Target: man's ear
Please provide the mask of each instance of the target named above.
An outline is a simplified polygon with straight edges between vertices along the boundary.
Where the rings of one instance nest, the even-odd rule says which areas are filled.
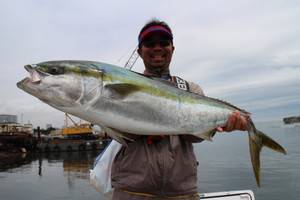
[[[141,48],[138,48],[137,51],[139,55],[140,57],[141,55]]]

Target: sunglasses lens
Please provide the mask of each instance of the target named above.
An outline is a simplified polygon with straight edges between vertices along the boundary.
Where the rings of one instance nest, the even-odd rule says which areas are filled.
[[[157,44],[158,44],[162,47],[166,47],[170,45],[171,41],[169,40],[160,40],[156,41],[151,40],[147,41],[144,41],[143,44],[145,47],[150,48],[156,47],[154,46]]]
[[[155,45],[155,41],[145,41],[144,40],[143,45],[148,48],[153,48]]]
[[[168,40],[162,40],[160,41],[159,42],[160,46],[165,47],[170,45],[170,41]]]

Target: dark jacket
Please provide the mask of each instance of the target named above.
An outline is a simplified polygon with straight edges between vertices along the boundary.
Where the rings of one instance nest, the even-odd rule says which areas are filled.
[[[125,192],[128,197],[128,192],[149,194],[160,197],[169,196],[189,195],[197,193],[197,161],[194,154],[192,142],[197,142],[202,141],[192,136],[181,136],[165,136],[156,140],[154,139],[150,145],[147,140],[148,136],[141,136],[133,142],[128,143],[128,147],[122,147],[121,149],[115,158],[112,168],[112,172],[111,176],[112,180],[112,185],[118,195],[114,195],[113,199],[119,199],[120,193]],[[189,83],[189,91],[196,93],[203,94],[202,89],[197,85],[193,83]]]

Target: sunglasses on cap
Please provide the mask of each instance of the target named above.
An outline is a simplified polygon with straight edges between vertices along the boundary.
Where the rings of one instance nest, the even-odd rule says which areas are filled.
[[[166,47],[170,45],[171,44],[171,40],[166,39],[162,39],[160,40],[146,40],[142,42],[143,45],[148,48],[151,48],[155,47],[156,44],[158,44],[162,47]]]

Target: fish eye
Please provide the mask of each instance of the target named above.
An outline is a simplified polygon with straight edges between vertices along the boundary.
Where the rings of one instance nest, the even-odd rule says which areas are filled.
[[[49,73],[53,75],[56,75],[63,74],[64,71],[63,68],[56,67],[52,67],[49,69]]]

